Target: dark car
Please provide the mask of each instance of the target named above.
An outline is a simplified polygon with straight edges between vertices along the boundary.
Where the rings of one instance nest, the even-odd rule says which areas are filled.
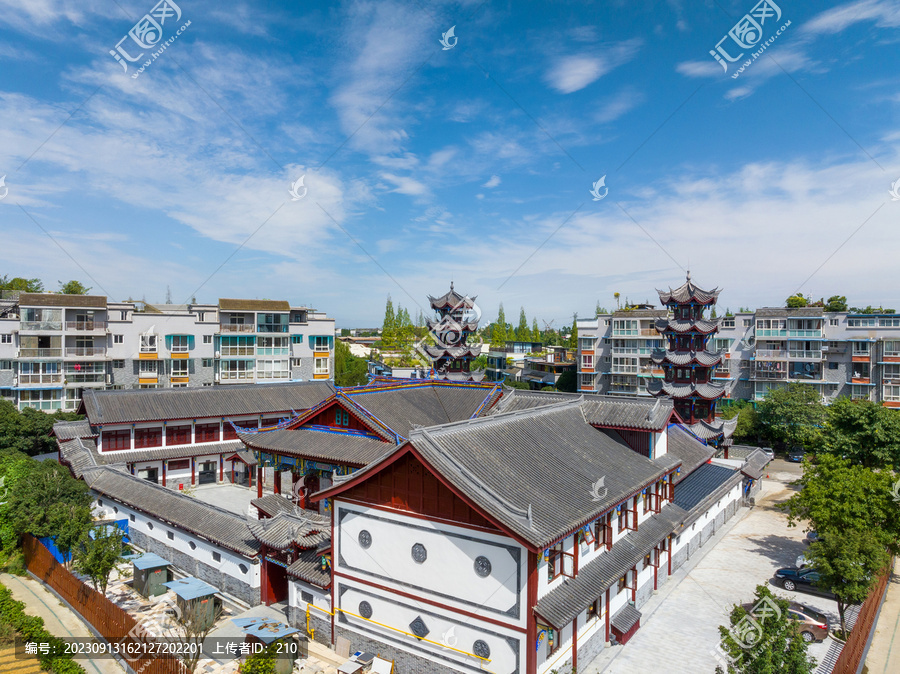
[[[791,462],[802,462],[805,455],[805,449],[801,447],[793,447],[787,454],[787,460]]]
[[[819,641],[823,640],[828,636],[829,628],[829,620],[826,616],[809,607],[797,602],[790,602],[788,611],[789,617],[797,622],[797,627],[801,636],[806,642]],[[746,603],[741,605],[751,616],[754,604]]]
[[[819,579],[819,574],[813,569],[808,567],[801,569],[794,567],[781,568],[775,572],[775,576],[778,580],[780,585],[786,590],[790,591],[794,590],[827,597],[834,598],[833,594],[814,585]]]

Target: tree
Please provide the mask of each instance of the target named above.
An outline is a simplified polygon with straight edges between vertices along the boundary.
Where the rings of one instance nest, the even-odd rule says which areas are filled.
[[[577,377],[575,371],[566,371],[561,373],[556,385],[556,389],[562,392],[577,392]]]
[[[518,326],[515,331],[515,337],[516,341],[522,341],[524,342],[531,341],[530,331],[528,327],[527,319],[524,307],[521,307]]]
[[[44,287],[42,281],[37,278],[28,279],[20,277],[16,277],[11,279],[5,276],[0,277],[0,290],[15,290],[23,292],[39,293],[44,292]]]
[[[487,355],[481,354],[471,361],[470,366],[470,371],[483,370],[487,368],[488,362]]]
[[[785,302],[786,308],[799,308],[808,306],[809,302],[807,298],[798,293],[798,294],[788,297]]]
[[[799,383],[792,383],[785,387],[780,387],[769,391],[759,404],[757,410],[758,421],[771,439],[783,442],[789,446],[800,445],[807,447],[814,447],[821,433],[826,413],[817,390],[811,385]]]
[[[846,296],[839,296],[835,295],[830,297],[825,305],[824,311],[829,312],[846,312],[848,308],[847,300]]]
[[[58,411],[52,415],[27,407],[20,412],[13,403],[7,400],[0,400],[0,449],[5,449],[19,451],[30,456],[53,452],[57,449],[56,444],[50,436],[54,423],[61,420],[78,420],[84,418],[80,415]]]
[[[804,474],[797,483],[801,489],[778,507],[787,513],[789,527],[804,522],[809,528],[827,536],[829,531],[841,536],[851,531],[871,531],[879,543],[896,554],[900,549],[900,503],[894,500],[893,492],[896,476],[889,470],[875,470],[859,465],[853,465],[849,460],[826,453],[817,455],[815,463],[808,460],[804,463]]]
[[[614,298],[616,301],[617,309],[621,309],[620,298],[620,293],[618,292],[614,292]]]
[[[722,648],[731,660],[727,667],[728,674],[812,674],[816,666],[816,660],[807,654],[807,644],[802,637],[788,611],[790,602],[774,595],[766,585],[757,585],[753,606],[749,612],[740,605],[736,605],[731,609],[729,626],[719,626]],[[718,666],[716,672],[724,672]]]
[[[76,571],[88,577],[96,590],[105,595],[110,574],[124,561],[123,552],[123,531],[114,525],[101,525],[88,530],[75,548],[73,565]]]
[[[386,301],[385,315],[382,328],[381,343],[384,348],[390,348],[396,346],[396,318],[392,301],[389,294]]]
[[[414,341],[415,329],[408,311],[404,307],[399,307],[395,320],[395,331],[396,341],[399,346],[408,346]]]
[[[535,317],[532,322],[531,337],[532,341],[537,342],[542,342],[541,332],[540,331],[537,318]]]
[[[818,539],[810,545],[806,554],[819,577],[816,586],[835,595],[840,619],[841,631],[846,639],[845,609],[851,604],[860,603],[865,600],[880,574],[885,571],[890,561],[890,556],[886,548],[874,533],[868,530],[827,530],[821,531]]]
[[[504,309],[501,302],[499,306],[498,318],[493,328],[490,341],[493,346],[502,346],[508,341],[508,337],[506,327],[506,322]]]
[[[610,313],[606,308],[602,306],[598,299],[595,306],[595,316],[606,314]]]
[[[189,601],[184,603],[176,619],[175,631],[179,642],[185,644],[185,648],[179,648],[179,659],[189,672],[194,672],[203,656],[202,644],[213,629],[222,614],[222,609],[220,605],[214,604],[212,609],[208,608],[209,604],[198,601]],[[209,598],[206,602],[211,602],[215,599]]]
[[[60,288],[59,292],[62,294],[73,295],[87,295],[92,288],[86,287],[79,281],[75,280],[71,280],[65,283],[60,282]]]
[[[364,384],[368,381],[368,367],[366,359],[352,355],[348,346],[342,341],[336,339],[335,346],[335,384],[340,387],[349,386],[356,386]]]
[[[577,330],[577,312],[573,314],[573,321],[571,330],[569,338],[569,342],[568,346],[573,349],[577,348],[578,331]]]
[[[721,414],[722,418],[727,420],[738,416],[738,422],[733,436],[736,443],[743,443],[755,444],[759,441],[760,429],[757,413],[753,406],[752,402],[738,399],[731,402],[724,406]]]
[[[827,419],[822,438],[822,446],[825,451],[837,456],[842,456],[857,464],[872,468],[879,468],[887,466],[900,466],[900,416],[894,411],[872,401],[855,401],[843,396],[836,399],[827,409]]]

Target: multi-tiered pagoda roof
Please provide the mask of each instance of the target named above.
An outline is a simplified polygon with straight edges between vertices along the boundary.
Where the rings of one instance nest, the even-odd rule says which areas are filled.
[[[455,291],[452,281],[449,291],[442,296],[436,298],[429,295],[430,305],[437,315],[437,319],[427,319],[426,323],[436,342],[434,345],[422,345],[422,349],[431,361],[435,375],[439,378],[457,381],[481,381],[484,375],[484,371],[470,371],[470,363],[481,354],[481,345],[467,345],[468,336],[478,330],[478,320],[472,318],[476,315],[474,297],[464,296]]]

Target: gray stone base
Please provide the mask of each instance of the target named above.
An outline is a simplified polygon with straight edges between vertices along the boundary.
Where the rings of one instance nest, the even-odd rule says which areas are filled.
[[[309,626],[314,632],[314,641],[330,648],[334,648],[331,642],[331,623],[321,612],[311,609],[309,619]],[[305,609],[293,606],[288,606],[287,611],[288,621],[291,626],[300,630],[308,639],[306,613]]]
[[[183,572],[201,579],[225,593],[231,595],[252,606],[258,605],[260,601],[260,589],[251,587],[248,583],[242,582],[208,565],[185,553],[170,547],[164,543],[143,533],[130,528],[129,536],[136,546],[142,549],[159,555]]]
[[[357,651],[366,651],[374,653],[383,658],[394,661],[394,674],[460,674],[459,670],[452,668],[413,654],[388,644],[373,639],[367,636],[343,628],[340,624],[335,623],[335,637],[345,637],[350,643],[350,653]]]

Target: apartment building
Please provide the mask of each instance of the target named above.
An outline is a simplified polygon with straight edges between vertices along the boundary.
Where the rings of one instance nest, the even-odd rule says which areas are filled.
[[[724,352],[722,362],[713,373],[713,381],[733,381],[727,399],[761,400],[769,390],[795,382],[807,383],[815,387],[827,404],[839,396],[876,401],[886,406],[900,408],[900,314],[854,314],[847,312],[826,312],[820,307],[788,308],[767,307],[719,318],[719,331],[710,341],[710,350]],[[577,363],[579,391],[614,394],[647,395],[646,383],[650,376],[658,376],[649,360],[652,343],[662,340],[652,327],[656,317],[666,317],[665,310],[641,310],[616,312],[578,321],[579,338]]]
[[[309,307],[292,307],[287,301],[222,299],[216,304],[154,305],[138,302],[110,302],[105,296],[23,293],[0,300],[0,397],[13,401],[20,408],[31,407],[47,411],[76,411],[85,389],[171,388],[334,379],[334,320]]]

